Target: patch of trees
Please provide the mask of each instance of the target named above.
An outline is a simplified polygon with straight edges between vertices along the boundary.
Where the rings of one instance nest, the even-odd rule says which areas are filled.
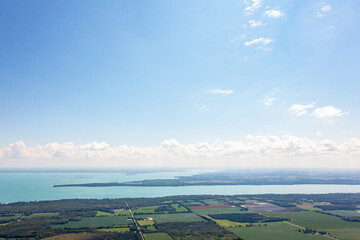
[[[272,222],[285,221],[290,220],[286,218],[270,217],[266,216],[255,213],[231,213],[227,214],[214,214],[208,215],[212,218],[217,219],[222,219],[238,222],[258,223],[261,222]]]

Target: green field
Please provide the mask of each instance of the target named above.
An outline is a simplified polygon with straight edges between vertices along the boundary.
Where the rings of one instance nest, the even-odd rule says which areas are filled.
[[[325,231],[329,232],[334,236],[342,240],[360,240],[360,222],[350,222],[342,220],[338,217],[328,215],[315,212],[305,211],[303,212],[294,212],[272,213],[266,213],[266,215],[276,217],[284,217],[292,219],[291,223],[304,227],[315,229],[319,231]]]
[[[16,214],[13,216],[0,216],[0,221],[9,221],[14,219],[18,219],[18,218],[22,217],[22,214]]]
[[[111,216],[129,216],[130,214],[131,213],[127,210],[119,209],[115,209],[114,212],[110,213],[111,212],[97,211],[96,217]]]
[[[296,231],[297,228],[286,223],[282,222],[276,223],[268,223],[267,226],[262,225],[260,226],[255,225],[251,227],[237,227],[233,228],[231,227],[226,229],[232,232],[236,235],[246,240],[277,240],[281,239],[288,240],[286,239],[297,240],[324,240],[329,238],[319,235],[315,235],[307,234]]]
[[[142,207],[140,208],[134,209],[131,211],[135,214],[142,214],[155,213],[155,209],[156,209],[161,206],[163,205],[159,205],[157,206]]]
[[[207,200],[203,200],[203,202],[211,206],[216,205],[224,205],[224,203],[221,203],[214,199],[205,199]]]
[[[145,218],[149,217],[153,218],[156,223],[176,222],[188,222],[201,221],[205,221],[194,213],[175,213],[173,214],[162,214],[144,215],[138,216],[136,217]]]
[[[175,208],[176,212],[188,212],[188,209],[184,207],[179,204],[171,204],[171,206]]]
[[[130,230],[130,228],[122,227],[120,228],[109,228],[97,229],[98,231],[107,232],[129,232]]]
[[[129,216],[110,216],[108,217],[85,217],[83,218],[79,221],[69,221],[68,223],[59,225],[52,225],[53,228],[92,228],[107,227],[111,227],[117,225],[126,225],[131,224],[134,222],[132,221],[128,221]]]
[[[342,210],[333,210],[331,211],[325,211],[325,212],[341,216],[348,217],[360,217],[360,213],[356,211]]]
[[[141,226],[149,226],[154,225],[154,221],[150,220],[137,220],[137,223]]]
[[[50,217],[57,216],[60,214],[58,213],[34,213],[28,216],[24,216],[24,218],[28,218],[41,217]]]
[[[200,215],[216,214],[235,213],[250,213],[247,211],[241,211],[241,208],[216,208],[212,209],[192,209],[191,211]]]
[[[145,240],[172,240],[172,238],[166,233],[146,233],[148,234],[144,234]]]

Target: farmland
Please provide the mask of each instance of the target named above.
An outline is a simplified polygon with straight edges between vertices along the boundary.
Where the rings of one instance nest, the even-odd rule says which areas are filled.
[[[261,226],[256,225],[251,227],[244,227],[226,228],[232,232],[236,235],[244,239],[249,240],[256,240],[260,239],[265,240],[277,240],[281,239],[302,240],[325,240],[330,238],[319,235],[311,235],[298,232],[296,227],[290,225],[285,223],[280,222],[278,223],[270,223],[266,225],[259,225]]]
[[[214,240],[219,239],[238,240],[242,239],[249,240],[259,239],[270,240],[278,239],[311,240],[318,240],[334,238],[338,240],[360,240],[360,227],[359,216],[360,194],[334,194],[302,195],[298,194],[280,195],[271,194],[269,195],[253,195],[215,196],[203,195],[162,197],[158,198],[110,199],[99,200],[89,199],[68,200],[7,204],[0,205],[0,238],[9,239],[114,239],[141,240],[140,231],[146,240],[157,239],[174,240],[187,239],[192,240],[205,239]],[[326,209],[355,209],[353,210],[321,210]]]

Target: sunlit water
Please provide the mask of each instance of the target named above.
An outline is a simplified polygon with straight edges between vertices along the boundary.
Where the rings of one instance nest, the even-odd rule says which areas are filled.
[[[294,193],[360,193],[360,185],[321,185],[317,184],[297,185],[250,185],[228,186],[195,186],[173,187],[129,187],[125,186],[117,187],[76,187],[54,188],[53,185],[60,184],[102,182],[123,182],[148,179],[164,179],[173,178],[176,176],[187,176],[194,173],[188,172],[168,172],[146,173],[127,175],[123,173],[93,173],[81,172],[71,173],[0,173],[0,203],[4,203],[20,201],[49,200],[80,198],[118,198],[149,197],[156,197],[174,195],[209,194],[225,195],[246,194],[252,194],[275,193],[279,194]]]

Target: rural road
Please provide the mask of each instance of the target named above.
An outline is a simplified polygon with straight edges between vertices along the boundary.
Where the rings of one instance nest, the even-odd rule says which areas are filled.
[[[127,207],[128,208],[132,218],[137,228],[142,239],[143,240],[145,240],[142,233],[140,229],[140,227],[135,219],[131,209],[129,206],[127,201],[125,200]]]
[[[305,230],[305,228],[301,226],[291,223],[287,221],[283,221],[283,222],[293,226],[299,228],[303,230]],[[339,239],[326,235],[321,235],[327,237],[334,240],[338,240]]]

